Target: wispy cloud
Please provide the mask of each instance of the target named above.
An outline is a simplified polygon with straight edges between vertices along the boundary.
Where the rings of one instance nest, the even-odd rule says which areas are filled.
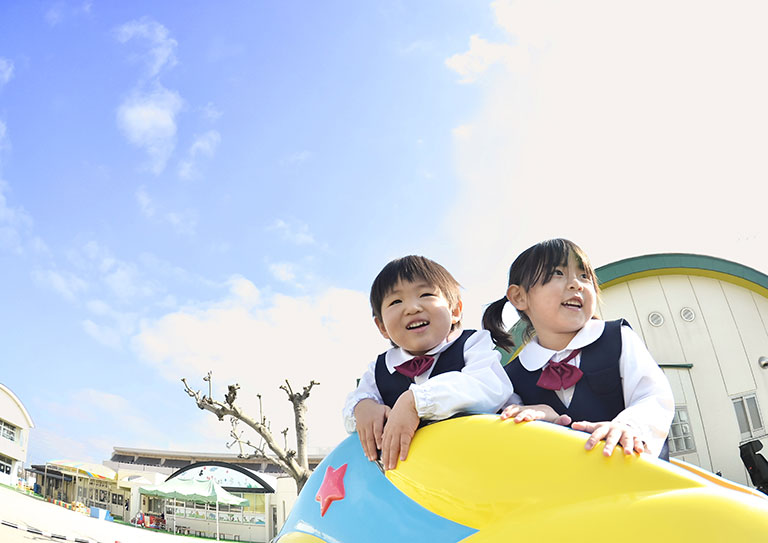
[[[14,64],[11,60],[4,58],[0,57],[0,88],[9,82],[13,76],[14,68]]]
[[[149,76],[153,77],[158,75],[163,68],[175,66],[176,62],[175,52],[177,45],[177,41],[171,37],[167,27],[147,17],[146,17],[123,24],[116,29],[117,40],[126,44],[129,40],[138,39],[149,44],[149,52],[145,60]]]
[[[33,278],[40,284],[52,289],[69,301],[76,301],[79,295],[87,291],[89,287],[88,283],[83,279],[72,272],[52,270],[36,270],[32,272]]]
[[[279,280],[286,282],[291,281],[296,278],[295,267],[293,264],[285,262],[281,262],[277,263],[273,263],[269,265],[269,269],[273,276]]]
[[[24,247],[23,234],[27,234],[31,230],[33,222],[31,217],[22,207],[14,207],[8,204],[6,194],[9,190],[8,184],[0,178],[0,248],[4,248],[18,253],[22,252]],[[0,122],[0,148],[2,148],[4,130],[4,125]]]
[[[47,23],[52,27],[56,26],[63,20],[64,14],[64,6],[61,2],[57,2],[47,9],[44,16]]]
[[[98,342],[114,349],[121,349],[124,340],[136,331],[138,315],[134,313],[117,311],[102,300],[91,300],[86,303],[87,310],[101,323],[88,318],[81,323],[84,331]]]
[[[209,102],[201,108],[202,115],[204,119],[210,122],[215,122],[219,120],[222,116],[223,112],[216,107],[213,103]]]
[[[148,277],[146,271],[136,264],[115,258],[110,251],[94,241],[90,241],[71,254],[70,259],[103,286],[110,295],[115,297],[120,303],[133,302],[162,294],[163,290],[162,286]]]
[[[311,159],[315,155],[310,151],[304,150],[295,152],[287,156],[283,160],[283,162],[289,164],[302,164],[306,162]]]
[[[198,166],[200,159],[213,157],[221,139],[219,132],[215,130],[211,130],[203,134],[195,137],[194,141],[188,150],[186,158],[180,162],[178,172],[179,176],[184,179],[190,179],[199,175]]]
[[[136,200],[139,206],[142,215],[148,218],[152,218],[155,214],[155,208],[152,200],[146,190],[146,187],[140,186],[137,190],[135,194]]]
[[[473,83],[492,66],[496,64],[504,64],[508,70],[515,72],[526,70],[530,61],[528,52],[525,48],[504,43],[492,43],[475,35],[470,38],[469,50],[462,54],[456,54],[445,61],[446,66],[455,71],[462,76],[461,83]]]
[[[7,125],[0,119],[0,151],[7,150],[10,146],[10,141],[7,135]],[[0,166],[2,163],[0,160]],[[2,190],[2,187],[0,187],[0,190]]]
[[[268,227],[268,231],[275,231],[279,233],[283,239],[297,245],[306,245],[315,243],[315,239],[309,230],[308,226],[305,224],[297,222],[290,224],[282,219],[278,219],[273,224]]]
[[[149,194],[145,186],[140,186],[135,193],[135,197],[141,213],[144,217],[169,224],[175,231],[181,234],[190,235],[195,233],[197,224],[197,213],[191,209],[183,212],[173,211],[160,211],[157,204]]]
[[[197,222],[197,214],[191,210],[183,212],[169,212],[164,215],[165,220],[180,234],[191,235],[196,232]]]
[[[170,156],[175,148],[177,127],[175,118],[182,108],[183,102],[178,93],[167,89],[158,84],[153,91],[146,93],[135,93],[127,99],[118,107],[117,114],[118,126],[130,143],[145,150],[149,156],[150,160],[149,169],[157,175],[163,171]]]

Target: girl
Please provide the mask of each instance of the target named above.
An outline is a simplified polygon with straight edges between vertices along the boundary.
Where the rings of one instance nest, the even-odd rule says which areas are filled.
[[[620,444],[627,455],[637,451],[667,456],[665,441],[674,413],[674,401],[668,381],[638,336],[623,319],[607,322],[595,318],[598,295],[597,277],[585,253],[573,242],[563,239],[553,239],[536,244],[520,254],[510,267],[506,296],[492,303],[484,313],[483,324],[499,347],[510,350],[515,346],[502,321],[502,310],[508,300],[526,324],[525,339],[531,340],[504,369],[524,404],[546,404],[562,415],[561,420],[575,420],[571,428],[591,433],[584,448],[590,450],[601,440],[605,440],[604,455],[609,456],[616,444]],[[513,404],[503,411],[502,418],[516,417],[516,421],[544,418],[543,412]]]

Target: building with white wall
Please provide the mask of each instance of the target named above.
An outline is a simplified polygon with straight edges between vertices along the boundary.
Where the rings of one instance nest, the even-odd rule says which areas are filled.
[[[689,254],[654,254],[622,260],[596,269],[602,291],[601,317],[608,320],[624,317],[644,340],[648,348],[669,379],[675,397],[676,413],[669,438],[671,456],[722,474],[725,478],[745,484],[751,483],[739,453],[739,445],[755,440],[768,444],[767,420],[768,412],[768,275],[740,264],[713,257]]]
[[[738,263],[708,256],[681,253],[644,255],[615,262],[595,269],[602,290],[598,316],[605,320],[624,318],[643,339],[654,358],[669,379],[675,399],[676,411],[669,436],[670,456],[721,474],[727,479],[753,486],[740,455],[740,446],[753,441],[768,444],[768,275]],[[519,322],[512,329],[516,344],[521,345],[523,327]],[[507,353],[503,360],[504,365],[514,354]],[[762,452],[768,454],[768,446]]]
[[[23,476],[23,465],[27,457],[29,438],[29,432],[34,426],[32,419],[22,403],[11,390],[4,385],[0,383],[0,483],[12,486],[17,485],[19,478]]]

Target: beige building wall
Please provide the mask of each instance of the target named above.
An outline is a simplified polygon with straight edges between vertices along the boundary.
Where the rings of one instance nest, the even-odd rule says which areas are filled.
[[[677,408],[687,412],[687,420],[677,422],[677,431],[687,431],[694,442],[679,440],[682,452],[673,452],[673,456],[715,472],[721,472],[724,477],[745,484],[751,483],[739,455],[739,444],[759,438],[765,446],[763,452],[768,455],[768,435],[765,422],[768,416],[768,370],[759,365],[759,357],[768,357],[768,298],[762,294],[766,289],[739,278],[702,270],[670,274],[665,270],[658,273],[635,274],[636,278],[609,282],[602,295],[601,316],[607,320],[624,317],[645,341],[651,353],[664,370],[672,386]],[[748,414],[739,421],[736,408],[743,404]]]

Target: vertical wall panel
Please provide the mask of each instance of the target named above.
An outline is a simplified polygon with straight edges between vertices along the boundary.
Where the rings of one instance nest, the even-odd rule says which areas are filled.
[[[679,343],[674,325],[663,290],[657,277],[651,277],[634,280],[628,283],[638,316],[638,324],[641,328],[646,345],[658,363],[683,363],[685,359]],[[652,312],[657,312],[663,316],[665,322],[659,327],[651,325],[648,318]]]
[[[755,384],[753,377],[745,363],[746,354],[721,282],[711,278],[691,276],[691,280],[705,318],[715,354],[717,358],[720,372],[725,383],[728,396],[754,390]]]

